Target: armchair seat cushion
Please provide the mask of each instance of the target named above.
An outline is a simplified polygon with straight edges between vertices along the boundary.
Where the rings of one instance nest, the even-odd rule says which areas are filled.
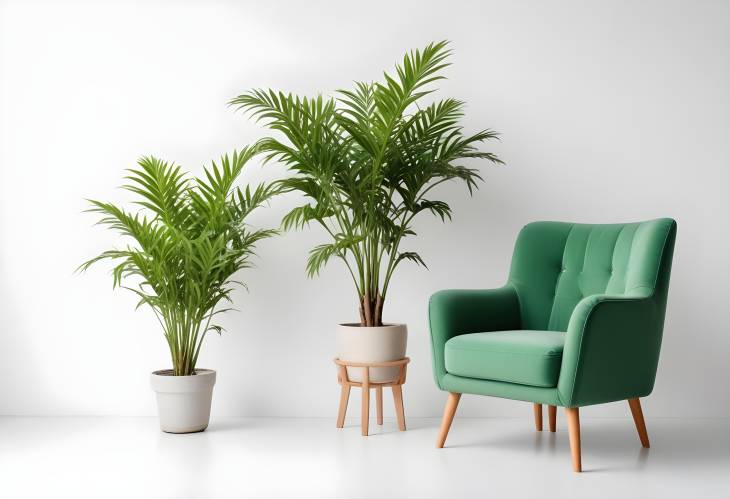
[[[507,382],[540,387],[556,387],[558,382],[566,333],[558,331],[526,330],[514,330],[510,331],[486,332],[458,335],[445,342],[445,366],[448,373],[458,376]]]

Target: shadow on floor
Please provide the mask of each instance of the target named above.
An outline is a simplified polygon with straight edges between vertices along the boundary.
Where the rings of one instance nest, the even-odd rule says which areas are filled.
[[[663,466],[676,466],[677,470],[685,471],[689,468],[701,468],[708,463],[717,464],[724,461],[730,465],[730,434],[714,435],[699,431],[691,426],[677,432],[676,423],[669,424],[665,421],[648,421],[649,433],[652,448],[646,449],[641,446],[632,421],[593,420],[588,424],[583,424],[581,437],[584,472],[619,471],[634,471],[650,466],[652,462],[661,462]],[[460,433],[457,419],[452,426],[446,446],[455,450],[484,448],[555,454],[555,458],[570,461],[570,454],[567,430],[560,427],[555,434],[548,431],[536,432],[530,421],[525,421],[524,428],[511,427],[509,431],[496,434],[490,432],[489,420],[476,424],[472,423],[464,430],[469,434]],[[592,462],[616,462],[618,466],[590,467]]]

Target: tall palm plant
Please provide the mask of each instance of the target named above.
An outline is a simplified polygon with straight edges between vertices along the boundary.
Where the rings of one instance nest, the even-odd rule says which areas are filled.
[[[279,182],[283,190],[298,191],[307,196],[307,203],[294,209],[285,216],[282,224],[285,229],[317,223],[330,235],[331,241],[311,249],[307,266],[309,277],[316,275],[331,258],[339,258],[347,266],[358,296],[361,325],[382,326],[383,308],[394,271],[405,259],[426,266],[418,253],[401,249],[405,237],[415,235],[412,222],[419,213],[429,212],[445,220],[451,218],[451,208],[446,202],[429,197],[435,187],[452,179],[463,181],[471,194],[481,178],[477,170],[461,163],[472,158],[502,163],[494,154],[479,150],[478,144],[496,137],[496,132],[485,130],[465,136],[460,125],[464,102],[449,98],[423,105],[424,98],[433,91],[431,84],[442,79],[451,52],[444,41],[407,53],[391,74],[385,73],[382,82],[356,82],[353,89],[338,91],[335,97],[305,97],[268,90],[251,90],[233,99],[231,104],[245,111],[271,129],[282,133],[284,138],[265,138],[260,144],[268,160],[280,160],[293,171],[295,175]]]
[[[235,273],[250,266],[250,259],[257,242],[277,233],[272,229],[252,230],[246,225],[246,216],[276,194],[279,188],[273,185],[260,184],[253,189],[234,186],[246,163],[257,152],[253,146],[223,158],[204,170],[204,177],[192,179],[178,166],[153,157],[143,157],[138,162],[138,168],[130,169],[123,188],[133,193],[141,210],[133,213],[111,203],[92,200],[89,211],[101,215],[99,223],[132,240],[124,248],[107,250],[78,267],[82,272],[100,260],[113,260],[113,286],[128,289],[139,296],[138,306],[147,305],[153,310],[162,327],[171,355],[174,375],[193,375],[205,335],[211,331],[221,333],[222,327],[213,322],[214,316],[228,310],[222,303],[230,302],[234,284],[244,284],[232,279]]]

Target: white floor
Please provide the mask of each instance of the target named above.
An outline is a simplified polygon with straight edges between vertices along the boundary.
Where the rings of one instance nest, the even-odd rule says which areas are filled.
[[[398,432],[395,423],[387,420],[382,428],[371,424],[373,435],[361,438],[357,420],[349,420],[345,429],[337,430],[330,419],[215,419],[205,433],[185,435],[162,434],[154,418],[50,418],[0,417],[0,497],[10,499],[30,497],[111,498],[441,498],[526,497],[687,498],[730,497],[730,419],[648,419],[652,449],[642,450],[630,419],[582,419],[584,474],[572,473],[565,426],[559,424],[557,434],[534,432],[530,416],[522,419],[459,419],[457,415],[445,449],[434,448],[438,420],[410,418],[407,432]]]

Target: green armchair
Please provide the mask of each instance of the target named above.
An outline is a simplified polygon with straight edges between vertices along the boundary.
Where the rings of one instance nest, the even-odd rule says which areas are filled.
[[[628,399],[642,445],[650,447],[639,400],[652,392],[658,363],[677,222],[670,219],[658,219],[639,223],[598,225],[551,222],[530,223],[523,228],[517,239],[508,281],[504,287],[491,290],[443,290],[434,294],[428,303],[435,382],[440,389],[449,393],[437,446],[443,447],[462,393],[484,395],[533,402],[537,430],[542,431],[542,404],[548,405],[550,430],[555,432],[556,406],[565,407],[574,471],[581,471],[579,407]]]

